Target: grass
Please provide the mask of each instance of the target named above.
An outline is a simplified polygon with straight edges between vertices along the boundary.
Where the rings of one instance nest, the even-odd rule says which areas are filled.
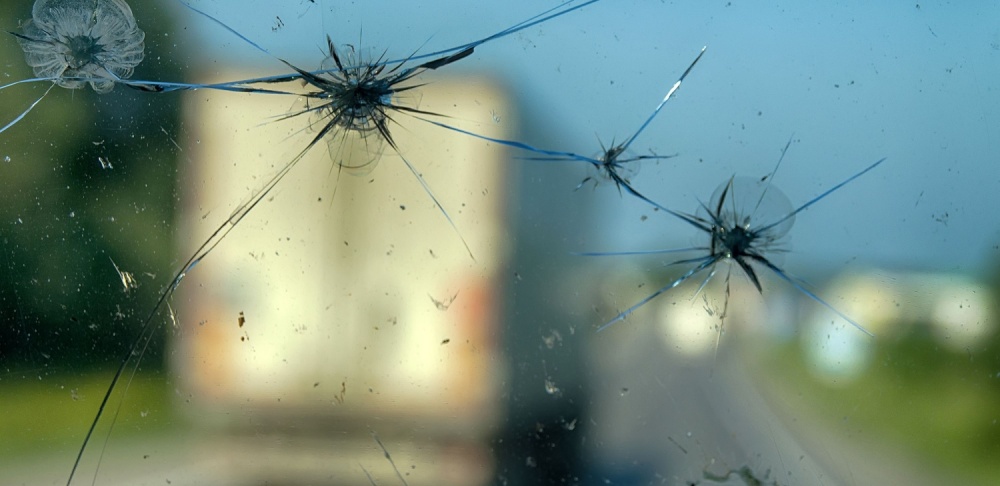
[[[797,408],[830,428],[842,427],[845,418],[874,437],[880,437],[924,462],[944,469],[963,479],[955,484],[989,484],[996,479],[996,464],[1000,463],[1000,375],[1000,355],[996,351],[996,343],[986,343],[976,352],[956,353],[939,346],[930,335],[913,334],[891,343],[878,342],[870,367],[853,381],[831,385],[811,375],[803,350],[794,344],[767,353],[758,364],[767,389],[786,400],[797,403]]]
[[[37,377],[28,372],[0,376],[0,459],[9,460],[49,452],[72,450],[79,447],[95,415],[112,377],[112,373],[97,372],[86,375],[54,375]],[[107,426],[121,403],[112,437],[134,436],[161,432],[169,426],[173,418],[169,386],[163,374],[137,374],[129,387],[125,400],[120,402],[122,382],[109,402],[103,418],[92,440],[100,441],[107,434]]]

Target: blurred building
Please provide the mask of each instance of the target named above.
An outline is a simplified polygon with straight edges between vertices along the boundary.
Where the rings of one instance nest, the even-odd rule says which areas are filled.
[[[182,171],[181,254],[190,255],[228,218],[239,213],[240,223],[184,281],[174,301],[178,330],[171,355],[180,383],[181,408],[199,427],[217,432],[202,453],[222,457],[220,474],[251,485],[273,480],[281,484],[367,484],[365,470],[390,485],[395,475],[372,435],[377,435],[411,484],[483,484],[494,472],[488,444],[504,412],[501,400],[507,367],[500,349],[500,269],[510,250],[504,212],[507,153],[502,147],[441,129],[396,112],[389,126],[400,154],[373,135],[364,140],[319,140],[257,206],[243,215],[243,206],[316,137],[318,117],[309,113],[282,121],[281,116],[302,109],[303,101],[293,96],[239,95],[198,91],[185,98],[189,150]],[[437,79],[400,102],[462,121],[485,120],[472,128],[491,137],[512,138],[512,124],[493,122],[496,113],[510,111],[501,89],[482,78]],[[457,227],[457,233],[400,156],[414,166]],[[337,157],[353,165],[370,161],[365,169],[340,170]],[[241,73],[227,73],[222,79],[240,79]]]

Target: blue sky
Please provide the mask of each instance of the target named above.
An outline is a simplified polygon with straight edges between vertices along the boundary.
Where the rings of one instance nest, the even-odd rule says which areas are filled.
[[[639,125],[704,44],[709,50],[677,95],[633,147],[681,154],[674,160],[643,168],[634,185],[665,206],[690,212],[730,175],[762,176],[769,172],[790,135],[796,137],[775,182],[796,206],[880,158],[888,162],[800,215],[791,231],[793,252],[785,261],[794,266],[808,262],[832,265],[854,260],[891,267],[980,273],[983,264],[1000,258],[1000,218],[997,213],[1000,92],[992,85],[1000,76],[1000,6],[990,3],[845,2],[814,4],[799,3],[602,1],[544,25],[483,46],[471,57],[448,68],[458,72],[488,72],[502,77],[522,101],[544,108],[564,149],[587,153],[596,148],[594,137],[624,139]],[[397,57],[449,47],[488,35],[556,4],[551,1],[476,2],[443,1],[425,5],[396,1],[346,2],[302,0],[281,3],[230,1],[193,2],[276,54],[306,67],[318,64],[325,34],[339,44],[359,42]],[[630,249],[689,244],[688,228],[662,215],[651,216],[658,226],[638,220],[646,208],[607,189],[592,194],[601,201],[592,244],[600,249]],[[266,72],[284,72],[281,65],[209,22],[187,16],[210,60],[244,59]],[[568,181],[579,181],[582,171],[570,168]]]

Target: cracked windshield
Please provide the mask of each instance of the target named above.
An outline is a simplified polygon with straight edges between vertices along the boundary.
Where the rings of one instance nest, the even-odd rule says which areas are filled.
[[[842,2],[829,4],[628,0],[399,1],[285,0],[6,0],[0,4],[0,393],[0,485],[886,485],[997,484],[1000,455],[1000,196],[1000,89],[1000,6],[989,2]]]

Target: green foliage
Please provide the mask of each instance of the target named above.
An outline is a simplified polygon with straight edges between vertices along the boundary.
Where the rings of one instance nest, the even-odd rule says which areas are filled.
[[[71,90],[57,87],[21,122],[0,135],[0,175],[5,184],[0,196],[0,245],[0,356],[7,367],[40,367],[51,363],[91,367],[119,359],[145,316],[135,309],[149,309],[172,271],[174,206],[176,199],[176,161],[179,154],[174,142],[179,122],[179,96],[144,93],[117,85],[112,92],[100,96],[89,89]],[[170,58],[169,45],[158,42],[174,27],[154,6],[135,12],[147,36],[147,58],[136,70],[135,77],[145,79],[181,79],[179,66],[160,60]],[[4,91],[6,102],[0,108],[0,119],[6,125],[49,88],[49,82],[14,86]],[[13,35],[0,41],[6,82],[34,77]],[[27,19],[31,14],[31,0],[0,4],[0,19]],[[126,292],[114,265],[134,275],[140,287]]]

